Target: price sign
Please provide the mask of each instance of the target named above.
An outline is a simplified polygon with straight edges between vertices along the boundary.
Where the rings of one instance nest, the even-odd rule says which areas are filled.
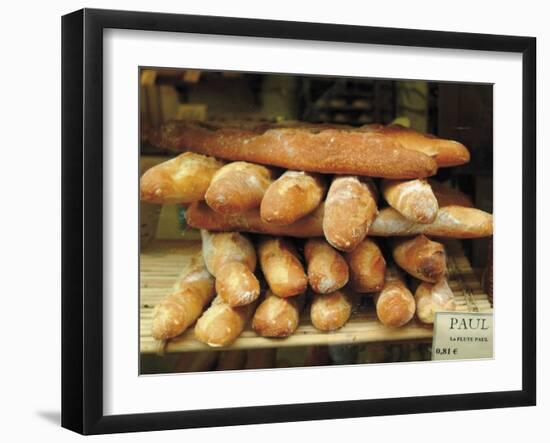
[[[492,313],[448,312],[437,312],[435,317],[434,326],[434,333],[432,347],[432,360],[449,360],[493,358],[493,318]]]

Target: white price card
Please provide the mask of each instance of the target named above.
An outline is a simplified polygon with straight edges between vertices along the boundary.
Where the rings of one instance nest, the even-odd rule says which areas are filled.
[[[444,360],[477,359],[493,358],[493,313],[456,312],[437,312],[435,317],[434,326],[434,332],[432,346],[432,360]]]

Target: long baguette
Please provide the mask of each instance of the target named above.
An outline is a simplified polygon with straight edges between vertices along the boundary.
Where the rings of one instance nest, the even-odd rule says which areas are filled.
[[[323,223],[323,230],[326,240],[334,247],[343,251],[352,251],[366,236],[370,226],[378,211],[376,203],[376,193],[372,181],[354,176],[336,176],[333,180],[329,189],[325,203]]]
[[[274,171],[264,166],[243,162],[233,162],[224,166],[215,173],[207,190],[205,195],[205,199],[208,205],[217,212],[224,214],[237,214],[260,206],[263,197],[266,191],[274,179]]]
[[[315,293],[326,293],[333,292],[341,288],[347,284],[349,277],[349,271],[347,263],[342,256],[323,239],[320,238],[310,239],[305,243],[304,254],[307,265],[307,272],[309,284]]]
[[[252,327],[260,336],[267,337],[286,337],[292,335],[299,325],[300,312],[304,303],[305,295],[301,295],[296,297],[282,298],[275,295],[269,290],[268,290],[263,300],[259,305],[254,314],[252,321]]]
[[[245,306],[233,307],[227,304],[218,296],[214,300],[210,306],[197,321],[194,330],[195,337],[200,341],[212,347],[218,347],[227,346],[234,342],[242,332],[257,303],[252,303]]]
[[[287,171],[271,184],[265,193],[261,203],[260,213],[261,217],[265,222],[280,225],[288,225],[310,213],[318,207],[322,200],[326,192],[326,184],[321,175],[309,173],[301,171]]]
[[[470,161],[470,154],[467,148],[460,143],[452,140],[442,139],[430,134],[426,134],[398,125],[394,125],[384,126],[375,124],[360,128],[360,130],[375,131],[390,137],[397,142],[403,147],[410,150],[423,153],[435,159],[439,167],[445,167],[461,165]]]
[[[314,294],[310,311],[311,322],[316,329],[323,331],[331,331],[339,329],[349,320],[352,310],[352,301],[350,296],[343,290],[339,290],[334,292],[326,294]]]
[[[377,316],[381,323],[389,327],[395,328],[403,326],[411,320],[415,313],[416,306],[414,297],[405,284],[400,274],[393,268],[389,268],[386,274],[386,280],[383,289],[374,296]]]
[[[349,265],[351,287],[357,292],[362,293],[366,293],[380,291],[384,285],[386,268],[386,262],[380,249],[376,243],[367,237],[365,240],[358,245],[355,249],[345,255],[347,261]]]
[[[260,240],[258,246],[258,255],[262,271],[267,282],[272,292],[276,295],[282,297],[289,297],[296,296],[302,293],[306,290],[308,280],[293,244],[286,239],[282,238],[271,238],[267,237]]]
[[[436,217],[438,209],[438,202],[427,180],[419,179],[411,180],[383,180],[381,186],[381,191],[388,204],[397,210],[407,219],[419,223],[430,223],[434,221]]]
[[[435,313],[439,311],[456,311],[456,306],[452,290],[450,289],[446,279],[443,279],[435,284],[423,282],[419,285],[415,292],[416,310],[416,314],[420,321],[429,324],[434,324]]]
[[[140,179],[140,199],[147,202],[160,204],[183,203],[190,203],[196,201],[203,200],[212,178],[225,163],[214,158],[194,153],[188,152],[154,166],[146,171]]]
[[[200,254],[193,258],[192,262],[181,274],[175,284],[172,292],[163,298],[154,308],[151,333],[154,339],[163,340],[177,336],[186,330],[201,314],[205,306],[214,297],[214,278],[207,270],[202,256]]]
[[[260,291],[260,285],[254,274],[257,260],[254,248],[250,240],[245,236],[237,232],[227,233],[213,233],[201,229],[202,245],[202,251],[206,265],[211,274],[216,277],[216,292],[225,302],[232,306],[241,306],[251,303],[259,297]]]
[[[447,269],[445,248],[441,243],[433,241],[421,234],[410,239],[399,239],[394,242],[392,250],[393,257],[396,263],[404,270],[411,275],[423,281],[434,283],[438,282],[445,276]]]
[[[455,238],[473,238],[491,236],[493,232],[493,222],[492,215],[478,209],[459,206],[448,206],[439,209],[435,222],[428,224],[415,223],[406,219],[397,211],[390,207],[380,210],[369,229],[368,236],[409,236],[419,234]],[[320,205],[313,213],[290,225],[284,226],[271,225],[262,221],[258,210],[253,210],[237,216],[221,216],[213,211],[203,202],[197,202],[190,205],[186,214],[188,224],[193,227],[207,229],[213,231],[238,231],[304,238],[323,236],[322,224],[324,212],[324,204]]]
[[[362,175],[376,177],[399,178],[414,178],[431,176],[437,171],[437,163],[430,155],[403,147],[394,136],[379,129],[357,130],[345,127],[302,125],[292,125],[286,128],[273,126],[260,125],[248,128],[215,125],[198,122],[179,121],[167,123],[149,138],[153,145],[178,151],[190,151],[236,161],[245,161],[281,167],[294,170],[326,173]]]

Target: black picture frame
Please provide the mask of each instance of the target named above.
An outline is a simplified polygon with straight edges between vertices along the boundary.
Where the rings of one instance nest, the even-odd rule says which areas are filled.
[[[526,37],[310,23],[141,12],[83,9],[64,16],[62,20],[62,426],[83,434],[93,434],[310,420],[525,406],[536,405],[536,38]],[[103,30],[107,28],[309,40],[508,52],[522,54],[523,73],[522,216],[523,223],[522,316],[522,390],[513,391],[299,404],[152,413],[106,416],[103,412],[103,320],[102,277],[103,259],[103,188],[103,112]]]

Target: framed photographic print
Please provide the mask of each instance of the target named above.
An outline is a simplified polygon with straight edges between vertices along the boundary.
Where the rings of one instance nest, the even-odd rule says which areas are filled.
[[[534,405],[536,400],[535,51],[535,38],[216,17],[84,9],[62,17],[63,192],[62,426],[84,434],[123,432]]]

